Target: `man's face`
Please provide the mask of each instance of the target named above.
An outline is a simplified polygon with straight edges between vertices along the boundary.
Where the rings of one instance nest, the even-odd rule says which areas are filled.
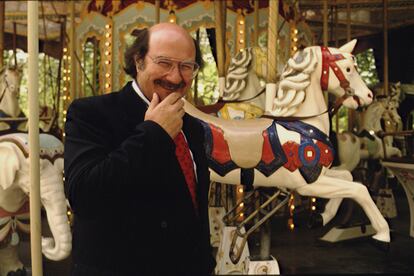
[[[141,90],[146,97],[151,101],[153,93],[157,93],[161,100],[165,99],[168,95],[174,92],[178,92],[184,96],[192,84],[192,78],[179,69],[180,62],[185,61],[194,61],[195,55],[194,43],[190,38],[180,33],[177,33],[171,30],[165,31],[158,31],[150,34],[149,45],[149,49],[147,54],[143,60],[137,62],[137,81]],[[164,58],[172,61],[173,66],[168,70],[162,62]]]

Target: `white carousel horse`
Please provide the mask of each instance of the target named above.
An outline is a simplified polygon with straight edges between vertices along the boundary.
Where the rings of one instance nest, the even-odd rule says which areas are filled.
[[[0,118],[9,117],[13,117],[15,118],[21,115],[22,112],[19,106],[18,101],[19,92],[21,77],[21,69],[18,67],[3,67],[0,71]],[[5,122],[0,122],[0,131],[10,130],[13,126]]]
[[[0,121],[0,132],[5,133],[18,132],[28,132],[28,127],[27,120],[25,120],[25,116],[20,107],[18,102],[22,72],[20,67],[5,67],[0,70],[0,118],[7,118],[11,120],[7,121]],[[40,107],[40,117],[44,119],[39,121],[39,127],[44,132],[49,132],[52,127],[57,113],[49,107]]]
[[[0,171],[0,276],[11,275],[24,275],[12,273],[18,271],[24,271],[23,265],[19,259],[18,252],[19,236],[17,231],[29,232],[31,227],[23,221],[29,219],[29,193],[30,189],[28,135],[24,133],[15,133],[0,136],[0,164],[2,164]],[[66,212],[67,208],[63,185],[63,145],[61,141],[49,134],[40,134],[40,191],[41,201],[46,211],[48,222],[54,238],[42,238],[42,252],[49,259],[58,261],[65,258],[71,253],[71,233]]]
[[[364,83],[355,68],[355,60],[351,53],[356,43],[355,39],[338,49],[314,46],[306,48],[290,59],[281,76],[271,115],[276,116],[294,116],[301,119],[294,121],[273,120],[264,118],[240,121],[228,121],[202,113],[186,101],[184,110],[202,121],[206,132],[206,150],[213,181],[232,184],[250,184],[256,187],[274,187],[294,191],[301,195],[335,199],[352,198],[361,206],[367,215],[376,233],[372,239],[387,245],[390,241],[390,231],[388,225],[370,196],[366,187],[360,183],[352,182],[352,175],[347,171],[330,170],[329,167],[333,159],[333,150],[327,135],[329,131],[329,119],[324,99],[323,90],[330,92],[342,100],[343,105],[354,109],[372,103],[372,93]],[[325,225],[334,216],[321,216]],[[331,209],[334,215],[339,205]]]
[[[338,155],[340,162],[338,169],[345,169],[351,171],[356,168],[360,160],[373,159],[384,159],[384,147],[382,141],[376,134],[381,131],[396,131],[401,130],[402,124],[401,118],[397,111],[399,104],[399,96],[401,91],[398,83],[391,85],[391,96],[378,98],[364,111],[360,113],[360,119],[357,123],[357,130],[359,133],[364,132],[370,137],[360,137],[350,132],[345,132],[337,134],[338,144]],[[393,145],[393,136],[384,137],[385,150],[388,157],[397,156],[401,156],[401,151]]]

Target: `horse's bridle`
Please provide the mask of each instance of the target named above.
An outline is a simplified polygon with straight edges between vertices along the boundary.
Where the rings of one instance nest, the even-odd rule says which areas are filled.
[[[6,74],[4,74],[4,75],[3,79],[4,77],[5,86],[2,92],[1,91],[0,99],[0,103],[1,103],[4,97],[6,91],[9,87],[8,80],[7,82]]]
[[[343,103],[347,98],[352,97],[357,103],[360,108],[361,104],[359,97],[355,93],[354,89],[350,87],[350,84],[339,67],[337,66],[336,62],[346,58],[341,54],[336,54],[332,55],[330,52],[328,47],[321,46],[322,60],[322,69],[320,82],[322,91],[327,91],[328,87],[330,67],[340,82],[340,86],[345,92],[342,96],[337,99],[334,105],[329,112],[331,116],[332,115],[337,114],[336,113]]]

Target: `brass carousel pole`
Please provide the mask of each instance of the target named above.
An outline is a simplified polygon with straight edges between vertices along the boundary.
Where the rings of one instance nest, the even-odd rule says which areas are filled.
[[[389,88],[388,69],[388,0],[383,0],[383,57],[384,63],[383,61],[384,70],[383,68],[384,95],[388,96],[389,95],[388,86]]]
[[[38,23],[38,1],[28,1],[28,65],[29,70],[28,75],[28,81],[31,85],[28,86],[29,106],[29,140],[30,184],[30,225],[31,247],[32,276],[40,276],[43,274],[42,267],[41,239],[41,215],[40,192],[40,175],[39,152],[39,122],[38,81],[38,56],[39,52]]]
[[[323,0],[323,46],[327,47],[328,45],[328,0]],[[324,95],[325,101],[328,105],[328,93],[325,93]]]
[[[278,37],[278,22],[279,4],[279,0],[269,0],[269,8],[268,31],[268,46],[267,44],[268,52],[267,74],[266,95],[265,112],[271,112],[273,105],[273,100],[276,95],[277,67],[277,57],[278,47],[277,43]]]
[[[224,48],[224,38],[225,28],[223,31],[223,18],[222,13],[226,6],[224,1],[216,0],[214,2],[215,13],[216,29],[216,36],[217,58],[217,62],[219,78],[219,96],[222,98],[225,85],[224,68],[225,63]]]
[[[347,0],[346,6],[347,10],[347,28],[346,26],[347,33],[346,40],[348,43],[351,39],[351,9],[350,0]],[[348,109],[348,131],[352,131],[354,127],[354,122],[356,118],[356,115],[354,110],[352,109]]]
[[[258,40],[259,36],[259,1],[257,0],[255,1],[254,2],[254,24],[253,41],[253,46],[259,46]]]
[[[5,14],[5,2],[1,1],[3,2],[0,2],[0,68],[4,67],[3,66],[4,60],[3,56],[4,50],[4,32]]]
[[[160,0],[155,0],[155,24],[156,24],[160,23]]]
[[[70,43],[69,47],[70,69],[70,98],[68,99],[68,103],[69,103],[75,99],[76,95],[76,64],[75,59],[76,61],[75,52],[75,2],[71,0],[70,5],[70,10],[71,26],[69,34]]]

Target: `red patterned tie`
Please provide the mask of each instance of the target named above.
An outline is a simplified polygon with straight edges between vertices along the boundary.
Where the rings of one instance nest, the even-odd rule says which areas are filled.
[[[179,162],[180,166],[185,177],[186,182],[192,198],[193,204],[197,210],[196,189],[196,185],[194,169],[193,161],[190,152],[188,145],[182,132],[180,132],[174,140],[176,147],[175,153]]]

